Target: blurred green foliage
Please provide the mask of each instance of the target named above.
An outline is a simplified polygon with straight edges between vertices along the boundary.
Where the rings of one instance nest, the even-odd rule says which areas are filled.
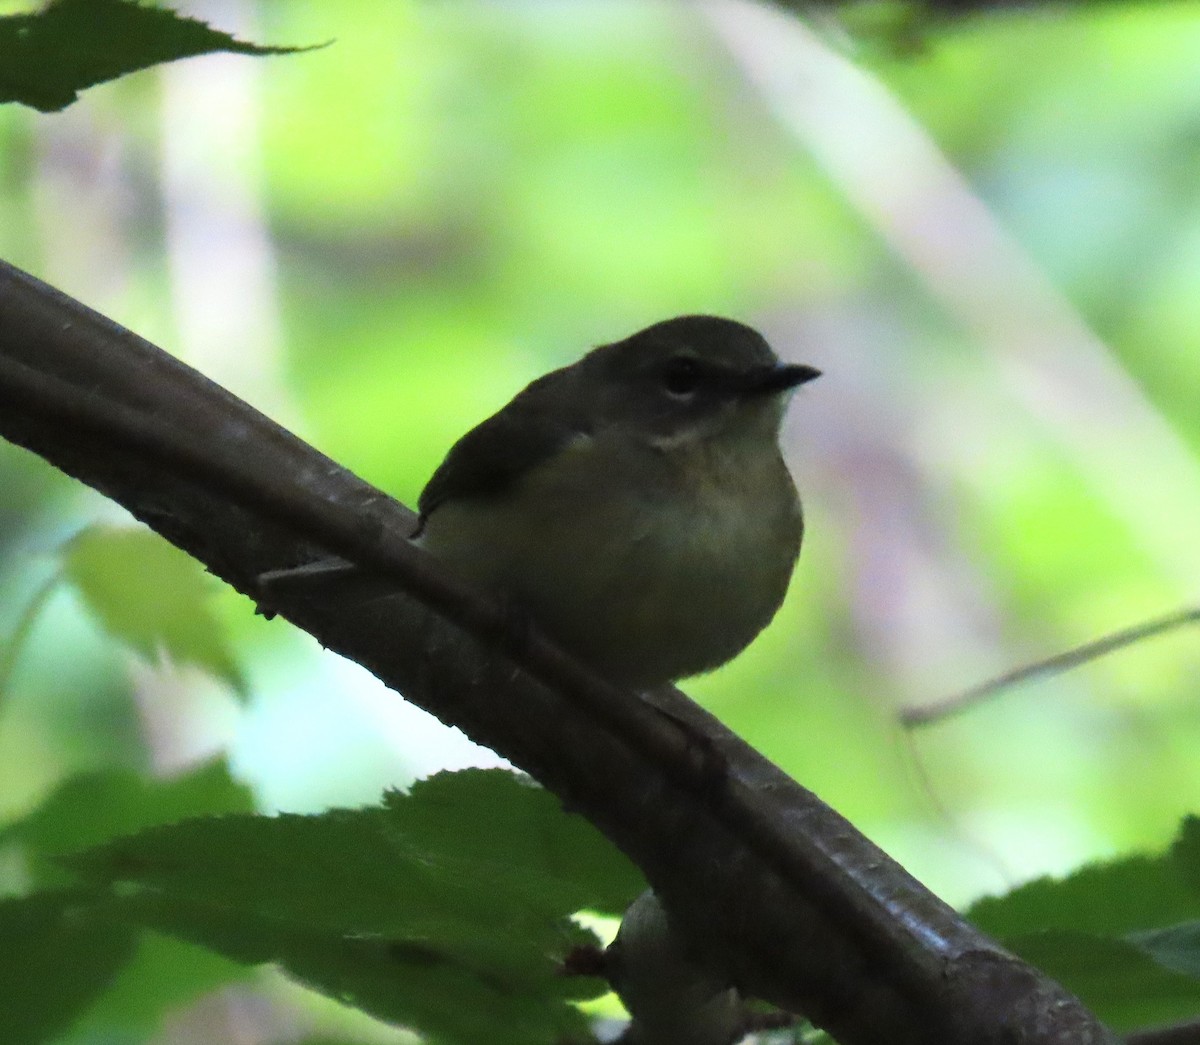
[[[92,526],[75,536],[63,549],[64,578],[73,585],[87,610],[113,638],[152,661],[162,656],[179,665],[194,665],[214,675],[240,694],[246,689],[218,621],[207,606],[211,592],[201,565],[154,533],[143,529]]]
[[[896,708],[962,690],[980,679],[1195,600],[1200,589],[1200,377],[1199,12],[1191,5],[1147,4],[982,17],[917,30],[916,48],[888,36],[850,36],[826,13],[814,31],[746,4],[713,17],[671,2],[253,4],[249,0],[193,13],[246,40],[335,43],[291,58],[200,58],[97,87],[56,117],[0,108],[0,254],[180,355],[410,504],[450,443],[540,372],[671,313],[720,311],[759,325],[780,352],[826,372],[793,406],[787,451],[807,504],[807,543],[789,600],[772,628],[732,666],[685,686],[740,733],[846,814],[952,902],[1119,853],[1160,851],[1200,800],[1200,645],[1183,631],[906,736],[895,724]],[[222,749],[266,809],[310,810],[362,801],[438,766],[483,758],[234,595],[168,587],[213,611],[204,633],[229,635],[224,683],[136,658],[102,628],[107,604],[53,581],[69,538],[114,510],[25,452],[0,445],[0,637],[22,631],[0,699],[0,816],[17,823],[84,771],[174,773]],[[195,988],[154,994],[181,1002],[234,968],[199,968],[177,940],[147,934],[108,997],[136,996],[137,969],[196,968]],[[1043,959],[1110,954],[1100,973],[1143,962],[1147,996],[1164,973],[1128,930],[1170,927],[1151,918],[1098,935],[1091,953],[1049,939]],[[99,992],[133,943],[91,922],[75,927],[92,972],[76,984]],[[383,1031],[310,1007],[303,1026],[319,1037],[388,1040]],[[137,598],[139,566],[102,556],[110,595]],[[21,892],[30,870],[0,848],[0,886]],[[292,1013],[298,1003],[272,980],[255,988]],[[1178,973],[1163,995],[1191,1005],[1191,985]],[[231,698],[232,664],[251,697],[245,708]],[[1183,930],[1157,941],[1160,955],[1188,944]],[[1192,920],[1185,888],[1172,918]],[[167,1002],[131,1023],[155,1026]],[[1164,866],[1145,857],[1143,886]],[[72,1044],[100,1039],[81,1023]]]

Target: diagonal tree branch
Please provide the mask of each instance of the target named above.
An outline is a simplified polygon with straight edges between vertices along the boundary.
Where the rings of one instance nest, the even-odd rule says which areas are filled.
[[[746,992],[807,1015],[845,1043],[1001,1045],[1107,1043],[1116,1041],[1070,994],[978,933],[831,810],[675,690],[654,694],[652,703],[596,679],[535,633],[517,642],[507,632],[503,611],[454,579],[407,541],[413,513],[308,446],[229,393],[136,336],[22,272],[0,262],[0,433],[113,498],[239,590],[264,603],[259,576],[335,553],[363,567],[363,578],[333,589],[285,585],[272,589],[267,606],[370,670],[409,699],[509,758],[591,820],[642,868],[680,932],[706,961]]]

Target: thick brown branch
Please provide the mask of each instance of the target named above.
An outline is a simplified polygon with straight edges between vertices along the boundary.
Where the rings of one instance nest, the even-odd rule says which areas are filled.
[[[1073,997],[978,933],[831,810],[673,689],[654,696],[658,707],[597,680],[537,635],[516,645],[504,641],[504,616],[408,543],[412,514],[192,370],[65,296],[9,267],[0,267],[0,433],[106,493],[243,592],[261,599],[257,577],[332,552],[364,567],[364,578],[334,590],[285,585],[271,592],[271,607],[335,650],[363,664],[411,700],[511,759],[595,823],[644,870],[677,926],[706,958],[744,991],[806,1014],[846,1043],[1107,1043],[1115,1040]]]

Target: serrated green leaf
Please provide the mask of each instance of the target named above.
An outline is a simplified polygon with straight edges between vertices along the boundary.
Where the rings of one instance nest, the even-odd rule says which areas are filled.
[[[276,961],[297,979],[391,1021],[411,1025],[441,1041],[480,1041],[478,1020],[487,1019],[490,1041],[503,1029],[503,1040],[552,1041],[576,1025],[577,1015],[565,1000],[596,995],[602,984],[557,975],[560,961],[571,948],[597,941],[567,917],[580,908],[621,909],[643,886],[639,876],[588,823],[563,813],[553,796],[503,770],[475,770],[435,777],[404,795],[389,795],[385,806],[304,816],[226,816],[157,827],[66,859],[68,867],[92,881],[113,887],[126,916],[246,962]]]
[[[226,764],[218,759],[172,779],[150,779],[130,771],[112,770],[80,774],[65,781],[31,813],[0,830],[0,843],[16,843],[24,848],[35,885],[41,887],[63,883],[64,872],[52,858],[143,829],[201,815],[253,811],[253,800],[248,788],[231,778]]]
[[[1054,930],[1004,940],[1005,944],[1021,957],[1043,971],[1075,993],[1100,1019],[1118,1031],[1167,1023],[1193,1017],[1200,1008],[1200,981],[1165,968],[1132,943],[1119,939],[1074,932]]]
[[[514,892],[533,892],[548,912],[569,913],[584,909],[618,916],[646,886],[637,868],[584,818],[564,813],[560,799],[523,776],[500,770],[471,769],[457,772],[444,772],[414,783],[408,795],[395,791],[384,797],[391,821],[410,839],[445,854],[445,858],[475,876],[484,868],[490,881],[501,881]]]
[[[982,899],[969,908],[965,915],[989,934],[1002,939],[1056,929],[1113,937],[1200,918],[1200,840],[1196,821],[1187,821],[1171,850],[1157,856],[1139,855],[1086,866],[1061,879],[1042,878],[1020,886],[1004,896]]]
[[[36,894],[18,899],[0,900],[0,1039],[7,1045],[36,1045],[68,1029],[88,1006],[106,989],[133,952],[138,930],[95,911],[86,894],[57,892]]]
[[[1139,855],[1084,867],[1062,879],[1039,879],[1002,896],[979,901],[967,913],[968,917],[1012,950],[1065,985],[1115,1028],[1129,1028],[1193,1017],[1200,1008],[1200,947],[1200,825],[1189,817],[1173,847],[1158,856]]]
[[[220,623],[208,606],[213,589],[200,564],[150,530],[98,526],[85,529],[64,547],[64,577],[74,585],[88,608],[108,632],[152,662],[164,651],[177,663],[195,665],[222,679],[243,695],[245,687]]]
[[[545,1045],[583,1036],[587,1021],[567,1000],[597,994],[598,986],[579,979],[559,977],[548,954],[533,968],[516,968],[517,957],[489,962],[468,959],[451,947],[441,947],[437,938],[410,940],[336,934],[249,913],[146,894],[119,902],[125,915],[248,964],[275,963],[299,982],[389,1023],[414,1028],[431,1041],[469,1045],[484,1041],[499,1045]]]
[[[1062,879],[1041,878],[1021,886],[1004,896],[982,899],[969,908],[965,915],[983,930],[1000,939],[1052,929],[1090,933],[1102,936],[1119,936],[1131,931],[1176,923],[1200,915],[1200,896],[1194,893],[1167,857],[1135,856],[1101,864],[1087,866]]]
[[[331,811],[317,815],[237,816],[193,820],[154,828],[69,858],[66,864],[94,881],[131,883],[188,897],[194,901],[250,910],[265,916],[338,933],[422,937],[431,921],[445,927],[449,919],[463,926],[464,944],[476,938],[478,925],[550,924],[581,909],[621,910],[644,885],[634,868],[586,821],[563,813],[552,795],[501,769],[439,774],[405,794],[388,795],[385,806]]]
[[[38,13],[0,17],[0,102],[16,101],[44,111],[60,110],[75,100],[80,90],[146,67],[191,56],[221,51],[250,55],[291,53],[299,48],[266,47],[240,41],[230,35],[166,9],[143,6],[131,0],[57,0]]]

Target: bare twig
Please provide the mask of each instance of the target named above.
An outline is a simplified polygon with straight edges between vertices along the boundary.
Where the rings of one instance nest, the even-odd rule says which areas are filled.
[[[1042,660],[1019,667],[950,697],[924,706],[903,708],[898,715],[899,723],[908,730],[943,720],[997,696],[1021,684],[1065,673],[1106,655],[1188,625],[1200,623],[1200,607],[1191,607],[1157,619],[1129,627]]]

